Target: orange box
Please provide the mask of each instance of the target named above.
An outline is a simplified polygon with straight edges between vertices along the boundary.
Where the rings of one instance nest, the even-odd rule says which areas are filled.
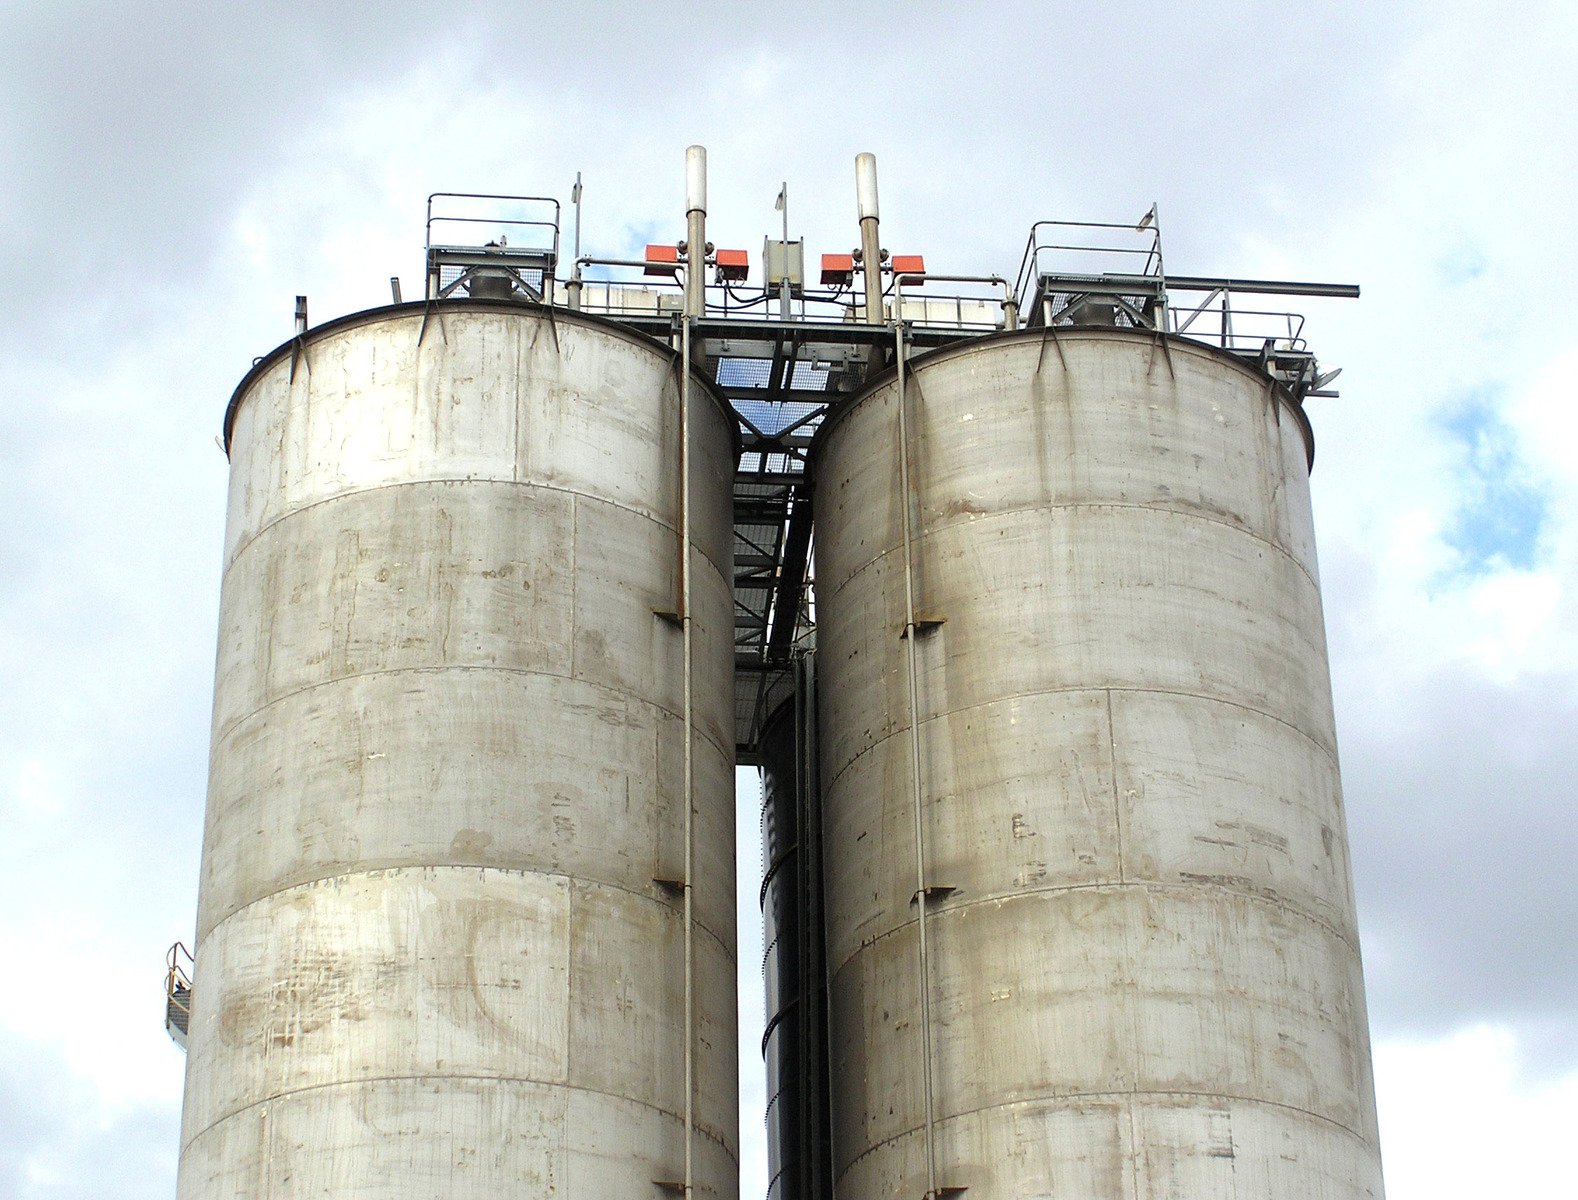
[[[892,255],[891,260],[891,269],[895,276],[903,275],[924,274],[926,269],[923,255]],[[919,286],[924,282],[919,279],[906,279],[901,282],[901,286]]]
[[[648,244],[645,249],[645,260],[647,264],[644,274],[648,276],[674,276],[677,272],[679,260],[678,248],[674,245],[656,244]]]
[[[717,275],[720,280],[735,281],[745,280],[748,276],[748,252],[743,250],[718,249],[715,253]]]
[[[852,283],[854,270],[853,256],[849,254],[822,254],[821,259],[821,283],[825,285],[840,285],[847,286]]]

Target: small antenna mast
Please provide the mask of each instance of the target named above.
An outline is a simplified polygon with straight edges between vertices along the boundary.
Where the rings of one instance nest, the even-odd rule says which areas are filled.
[[[784,181],[775,206],[782,214],[782,227],[783,231],[781,261],[780,289],[781,315],[786,321],[791,315],[789,268],[789,225],[787,211],[788,206],[787,193],[787,181]]]
[[[572,190],[572,200],[575,210],[574,243],[574,258],[577,262],[580,257],[581,225],[582,213],[582,181],[581,172],[578,171]]]

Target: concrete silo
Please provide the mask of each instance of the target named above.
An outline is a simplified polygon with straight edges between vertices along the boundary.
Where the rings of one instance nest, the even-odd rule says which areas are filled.
[[[962,1190],[990,1200],[1381,1200],[1382,1190],[1365,1011],[1310,507],[1307,396],[1331,395],[1295,314],[1248,310],[1243,295],[1356,296],[1356,286],[1166,275],[1154,208],[1137,224],[1039,222],[1019,276],[927,274],[924,257],[882,248],[873,158],[857,159],[860,247],[823,256],[818,290],[788,225],[764,247],[765,282],[750,289],[748,255],[707,243],[705,152],[688,151],[684,238],[628,260],[582,256],[558,279],[559,217],[513,220],[540,244],[435,245],[430,197],[427,297],[308,328],[258,363],[234,395],[224,429],[233,469],[195,970],[170,959],[168,1027],[190,1047],[180,1181],[181,1200],[733,1197],[738,1193],[733,761],[762,768],[769,1200],[937,1200]],[[1056,265],[1091,250],[1120,256],[1113,271]]]
[[[818,645],[831,1024],[833,1168],[839,1200],[968,1195],[1126,1200],[1166,1197],[1378,1198],[1382,1193],[1368,1039],[1307,480],[1311,438],[1301,407],[1266,373],[1221,350],[1144,329],[1049,327],[941,349],[903,364],[828,419],[816,449]]]
[[[457,299],[366,311],[304,333],[259,362],[234,395],[225,427],[232,472],[179,1191],[183,1200],[282,1197],[650,1196],[693,1180],[696,1195],[736,1196],[735,908],[732,857],[693,850],[733,843],[729,488],[735,454],[732,417],[705,381],[682,378],[669,347],[597,318],[513,302]]]

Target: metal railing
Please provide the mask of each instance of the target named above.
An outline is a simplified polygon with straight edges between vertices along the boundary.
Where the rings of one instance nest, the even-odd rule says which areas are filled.
[[[893,316],[913,325],[981,333],[1016,327],[1018,310],[1009,281],[998,275],[952,275],[906,271],[885,281],[885,310],[875,325],[885,325]],[[684,292],[685,264],[671,264],[671,269],[636,280],[619,279],[612,272],[646,271],[651,264],[644,260],[601,258],[587,255],[577,260],[575,273],[568,282],[559,284],[555,303],[565,303],[580,310],[614,317],[679,312]],[[779,304],[782,295],[776,287],[744,288],[732,283],[704,284],[706,316],[777,324],[783,319]],[[814,289],[801,287],[793,296],[792,321],[867,324],[862,292],[851,288]],[[926,283],[980,284],[980,292],[916,293],[907,285]],[[583,268],[601,268],[600,278],[587,277]]]
[[[1157,210],[1154,205],[1137,223],[1043,220],[1032,225],[1016,277],[899,273],[884,267],[882,314],[867,314],[864,290],[852,285],[796,289],[787,319],[794,322],[884,326],[895,320],[917,329],[975,334],[1015,329],[1027,319],[1031,325],[1110,325],[1154,330],[1208,344],[1242,355],[1308,354],[1302,313],[1240,306],[1241,297],[1254,294],[1354,296],[1353,286],[1166,275]],[[429,272],[437,271],[434,255],[444,256],[445,270],[461,273],[443,285],[430,274],[429,299],[452,295],[472,272],[512,275],[527,298],[620,319],[669,318],[684,310],[688,267],[684,259],[658,264],[646,260],[578,256],[567,280],[556,278],[560,207],[552,198],[465,193],[434,193],[427,202]],[[786,319],[779,286],[748,287],[719,278],[701,285],[704,318],[776,325]],[[432,236],[445,222],[547,231],[545,248],[434,246]],[[544,206],[542,217],[436,211],[439,202]],[[907,284],[974,284],[974,289],[919,293]]]
[[[1193,307],[1175,301],[1168,306],[1168,332],[1239,352],[1257,352],[1269,346],[1279,351],[1304,351],[1308,348],[1302,334],[1305,319],[1303,315],[1292,311],[1238,308],[1232,304],[1233,291],[1230,285],[1197,289],[1205,293],[1204,298]],[[1196,289],[1171,287],[1168,295]]]
[[[558,200],[550,197],[496,194],[436,192],[428,196],[424,244],[428,300],[446,297],[460,287],[478,268],[505,272],[528,292],[546,300],[551,294],[559,257],[561,208]],[[497,240],[481,246],[463,237],[479,224],[497,232]],[[523,245],[508,246],[509,234],[525,235]],[[435,243],[435,227],[441,234],[453,228],[454,235]],[[462,211],[435,211],[435,201],[444,209],[446,201]],[[446,268],[453,277],[444,279]]]
[[[890,290],[893,298],[889,306],[893,319],[915,325],[986,332],[994,329],[1017,329],[1019,306],[1007,280],[998,275],[935,275],[928,273],[901,273],[894,276]],[[970,283],[1003,290],[1002,299],[971,295],[932,295],[922,296],[902,291],[906,282]],[[920,311],[912,316],[906,314],[907,309]]]
[[[1013,291],[1021,311],[1028,312],[1043,279],[1050,275],[1076,280],[1130,280],[1137,290],[1152,291],[1166,288],[1159,226],[1155,205],[1138,224],[1041,220],[1032,225]]]
[[[165,988],[166,1005],[165,1026],[172,1039],[184,1048],[189,1027],[195,958],[182,942],[177,941],[168,949],[166,957]]]
[[[560,201],[551,197],[498,194],[436,192],[428,196],[425,230],[425,249],[430,250],[435,247],[433,233],[435,225],[442,227],[453,225],[484,225],[506,234],[511,230],[537,230],[552,231],[545,246],[538,240],[529,241],[526,248],[549,254],[557,263],[560,241]],[[513,205],[551,206],[552,217],[509,217],[496,212],[479,215],[452,213],[434,213],[434,202],[450,200],[496,202]]]

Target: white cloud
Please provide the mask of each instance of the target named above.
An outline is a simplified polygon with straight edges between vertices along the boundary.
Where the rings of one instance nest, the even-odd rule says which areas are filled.
[[[1439,1039],[1379,1042],[1374,1053],[1387,1193],[1396,1200],[1427,1196],[1433,1200],[1483,1200],[1488,1196],[1553,1197],[1571,1195],[1574,1187],[1565,1148],[1578,1121],[1578,1071],[1553,1080],[1533,1081],[1522,1075],[1523,1050],[1516,1035],[1506,1028],[1481,1024]]]

